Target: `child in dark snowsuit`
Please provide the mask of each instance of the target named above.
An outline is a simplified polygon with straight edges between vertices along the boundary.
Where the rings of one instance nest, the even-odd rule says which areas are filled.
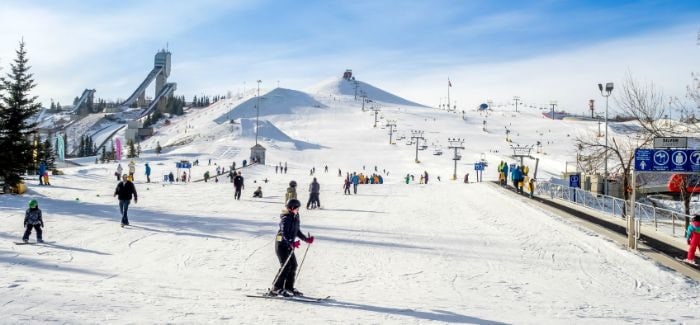
[[[347,178],[344,180],[344,184],[343,186],[344,190],[344,194],[346,195],[350,195],[351,194],[350,189],[351,183],[349,178]]]
[[[25,231],[22,239],[25,243],[28,242],[29,237],[31,233],[33,227],[36,231],[38,244],[43,242],[42,235],[42,229],[44,225],[42,217],[42,211],[38,207],[38,203],[35,199],[29,200],[29,207],[26,211],[24,221]]]
[[[260,186],[259,186],[255,192],[254,190],[253,197],[254,198],[262,198],[262,190]]]

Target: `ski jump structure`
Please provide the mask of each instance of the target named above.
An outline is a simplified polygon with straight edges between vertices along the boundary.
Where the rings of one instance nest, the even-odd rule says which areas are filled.
[[[98,151],[121,130],[127,126],[126,138],[131,139],[137,138],[141,127],[141,123],[143,119],[156,109],[163,109],[167,98],[173,94],[177,88],[177,84],[167,82],[171,69],[171,53],[164,49],[155,54],[153,68],[139,85],[126,100],[118,105],[123,110],[135,103],[140,107],[146,106],[145,93],[147,88],[155,81],[155,96],[148,106],[137,116],[127,124],[111,132],[98,147]]]
[[[171,53],[166,50],[160,50],[155,56],[153,68],[146,77],[136,89],[120,106],[125,108],[131,106],[135,101],[139,107],[145,106],[145,92],[149,85],[155,80],[155,97],[145,110],[141,114],[138,118],[142,118],[149,114],[160,105],[165,105],[165,101],[161,101],[174,93],[177,88],[177,84],[167,82],[171,69]]]
[[[78,101],[71,111],[68,113],[71,114],[77,113],[78,109],[84,104],[93,102],[94,94],[97,91],[94,89],[85,89],[82,94]]]

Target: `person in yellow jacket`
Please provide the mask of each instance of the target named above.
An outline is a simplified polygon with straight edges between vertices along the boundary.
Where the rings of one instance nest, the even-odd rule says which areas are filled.
[[[289,186],[285,195],[285,204],[291,200],[293,199],[297,199],[297,195],[296,190],[297,182],[293,180],[291,182],[290,180]]]

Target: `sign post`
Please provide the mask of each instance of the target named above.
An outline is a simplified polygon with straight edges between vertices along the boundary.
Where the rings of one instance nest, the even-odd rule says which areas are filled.
[[[654,149],[665,148],[687,148],[687,137],[655,137],[654,140]]]
[[[635,151],[634,168],[631,181],[632,191],[630,216],[628,219],[628,244],[630,248],[636,249],[636,242],[638,229],[636,229],[635,216],[636,182],[636,172],[668,172],[682,174],[700,173],[700,149],[649,149],[637,148]],[[655,147],[660,146],[665,148],[679,146],[685,147],[688,138],[655,138],[654,143]]]
[[[569,186],[570,188],[574,188],[573,191],[573,201],[576,202],[576,188],[580,188],[580,174],[572,174],[574,175],[569,175]]]
[[[482,173],[484,169],[484,166],[482,162],[475,162],[474,165],[474,169],[476,172],[477,183],[482,181]]]

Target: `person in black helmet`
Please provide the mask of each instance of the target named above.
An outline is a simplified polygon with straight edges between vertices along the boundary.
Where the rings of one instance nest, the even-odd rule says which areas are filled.
[[[281,265],[273,286],[269,294],[271,295],[292,296],[299,296],[304,295],[294,287],[297,266],[297,262],[294,253],[294,249],[300,247],[300,241],[296,239],[297,237],[309,244],[313,244],[314,236],[305,236],[300,230],[300,223],[298,211],[302,203],[296,199],[292,199],[287,202],[286,207],[280,216],[280,220],[279,229],[276,236],[275,252]]]

